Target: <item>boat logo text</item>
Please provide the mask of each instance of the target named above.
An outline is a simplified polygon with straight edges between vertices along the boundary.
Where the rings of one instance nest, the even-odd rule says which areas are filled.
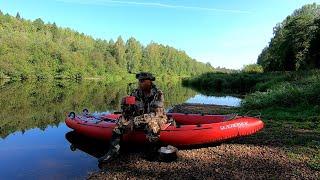
[[[244,127],[248,125],[248,122],[239,122],[241,123],[236,123],[222,126],[220,126],[221,131],[222,130],[224,130],[232,128]]]

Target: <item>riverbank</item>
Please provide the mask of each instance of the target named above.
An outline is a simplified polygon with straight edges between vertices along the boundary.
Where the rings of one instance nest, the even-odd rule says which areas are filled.
[[[184,84],[206,94],[207,92],[236,93],[246,94],[239,108],[206,105],[184,104],[173,107],[172,112],[215,114],[225,114],[232,113],[254,115],[260,114],[265,124],[265,128],[260,132],[254,135],[226,142],[219,145],[179,151],[180,155],[176,162],[170,163],[148,162],[143,159],[141,153],[126,154],[116,162],[109,164],[107,172],[100,172],[90,175],[88,179],[107,179],[114,178],[125,179],[129,178],[135,179],[144,178],[155,179],[159,178],[166,179],[203,179],[207,178],[224,179],[318,179],[320,175],[320,126],[319,111],[320,89],[319,84],[320,80],[319,71],[304,71],[306,72],[262,73],[258,74],[240,73],[225,74],[219,73],[210,73],[188,80],[184,80]]]
[[[218,144],[192,149],[179,150],[179,157],[177,161],[171,163],[157,162],[151,162],[144,159],[142,152],[126,152],[117,160],[107,165],[106,170],[89,174],[88,179],[191,179],[202,179],[206,178],[223,179],[313,179],[317,179],[320,175],[319,167],[320,153],[319,145],[320,133],[318,130],[308,128],[309,122],[298,124],[287,121],[281,121],[279,122],[274,119],[263,119],[266,125],[262,131],[254,135]],[[238,108],[223,106],[222,107],[210,105],[182,104],[173,108],[171,112],[206,113],[234,113],[242,111]]]
[[[267,142],[266,145],[275,145],[285,147],[287,151],[291,156],[301,158],[307,156],[309,160],[305,162],[312,168],[320,170],[320,105],[320,70],[312,70],[308,71],[284,72],[254,73],[232,73],[228,74],[216,73],[209,73],[184,81],[184,84],[197,88],[202,87],[208,88],[201,91],[213,91],[219,84],[221,91],[234,92],[243,92],[245,96],[238,110],[239,114],[255,115],[257,113],[261,114],[262,119],[266,122],[266,130],[269,129],[271,131],[264,131],[257,135],[257,139],[261,139],[261,142]],[[202,85],[207,84],[207,86]]]

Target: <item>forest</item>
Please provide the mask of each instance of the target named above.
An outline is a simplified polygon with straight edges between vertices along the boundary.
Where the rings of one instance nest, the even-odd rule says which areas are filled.
[[[296,10],[290,15],[285,18],[282,22],[277,24],[273,29],[274,37],[270,41],[267,47],[264,48],[258,58],[257,63],[263,67],[264,71],[294,71],[299,70],[320,69],[320,6],[314,3],[306,5],[301,8]]]
[[[60,28],[54,23],[46,23],[39,18],[33,21],[22,18],[18,12],[15,18],[8,14],[3,14],[0,10],[0,78],[23,79],[71,79],[94,78],[105,78],[110,80],[121,79],[125,76],[128,71],[136,72],[141,71],[149,71],[154,73],[158,76],[190,76],[212,71],[213,67],[209,63],[205,64],[197,61],[188,56],[185,52],[166,45],[151,42],[145,46],[133,37],[129,38],[126,43],[120,35],[115,41],[111,40],[95,39],[90,36],[75,31],[69,28]]]
[[[248,65],[238,72],[221,73],[211,72],[202,74],[202,75],[184,79],[183,84],[201,92],[237,94],[242,94],[244,98],[241,103],[240,107],[234,110],[235,113],[241,114],[245,114],[253,116],[257,114],[264,120],[266,126],[263,132],[257,135],[256,140],[270,146],[277,144],[281,147],[285,147],[287,154],[291,157],[291,161],[305,158],[304,163],[311,169],[318,171],[320,170],[320,118],[319,114],[320,110],[320,24],[320,6],[316,4],[308,4],[296,10],[284,20],[273,28],[274,34],[266,48],[265,47],[257,60],[257,64]]]

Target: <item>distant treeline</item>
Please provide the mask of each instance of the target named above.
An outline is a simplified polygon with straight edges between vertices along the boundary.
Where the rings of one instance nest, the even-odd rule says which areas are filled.
[[[112,40],[108,41],[100,39],[95,39],[82,33],[77,32],[67,28],[60,28],[54,23],[44,23],[40,18],[33,21],[22,19],[18,12],[15,18],[7,14],[5,16],[0,10],[0,78],[5,78],[7,77],[19,79],[35,78],[39,79],[48,78],[73,78],[96,77],[104,77],[111,78],[117,76],[121,77],[130,70],[134,72],[141,71],[149,71],[159,75],[166,75],[170,76],[174,75],[183,76],[195,75],[214,70],[211,65],[198,62],[187,55],[184,51],[178,50],[172,47],[159,44],[152,42],[144,47],[140,42],[133,38],[128,39],[126,42],[119,36],[115,42]]]
[[[274,36],[267,47],[263,49],[262,53],[259,55],[257,63],[263,66],[264,71],[283,71],[306,70],[311,69],[320,68],[320,6],[314,3],[312,4],[306,5],[299,9],[295,10],[293,14],[289,16],[281,23],[276,25],[273,30]]]
[[[243,72],[227,73],[215,72],[213,73],[205,73],[201,75],[190,78],[183,79],[182,84],[185,86],[190,87],[204,94],[210,95],[214,95],[218,93],[227,94],[245,94],[259,90],[265,90],[264,86],[255,86],[259,83],[269,82],[272,78],[275,82],[279,80],[277,77],[283,77],[283,73],[279,72],[261,73],[251,73]],[[282,78],[280,80],[284,80]]]

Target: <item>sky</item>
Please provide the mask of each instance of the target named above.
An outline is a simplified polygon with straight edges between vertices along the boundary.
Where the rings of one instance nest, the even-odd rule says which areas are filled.
[[[15,16],[18,11],[22,18],[33,20],[39,17],[46,22],[54,22],[61,27],[68,27],[77,31],[82,32],[95,38],[106,39],[116,39],[119,35],[125,40],[131,37],[137,38],[144,46],[153,41],[159,43],[171,46],[184,51],[190,56],[201,62],[209,62],[215,67],[224,67],[232,69],[241,69],[244,65],[255,63],[259,54],[268,43],[273,35],[273,27],[296,9],[301,7],[305,4],[316,2],[320,4],[320,0],[228,0],[228,1],[216,0],[108,0],[0,0],[0,10],[4,13],[8,13]]]

